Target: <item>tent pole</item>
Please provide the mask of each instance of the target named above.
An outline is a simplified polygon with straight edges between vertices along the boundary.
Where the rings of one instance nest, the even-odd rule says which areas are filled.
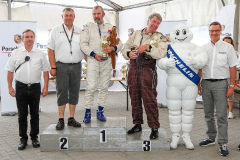
[[[11,17],[11,1],[13,0],[8,0],[8,20],[9,20],[13,19]]]
[[[223,0],[221,0],[223,5],[224,7],[225,5],[225,4]]]
[[[116,12],[116,23],[117,33],[119,34],[119,12]],[[120,35],[117,36],[119,37]]]
[[[239,43],[240,39],[239,32],[240,27],[239,24],[240,17],[239,16],[240,9],[238,8],[240,8],[239,4],[240,4],[238,0],[235,0],[236,8],[235,13],[234,28],[233,38],[235,46],[235,50],[238,51],[240,51],[239,47]]]

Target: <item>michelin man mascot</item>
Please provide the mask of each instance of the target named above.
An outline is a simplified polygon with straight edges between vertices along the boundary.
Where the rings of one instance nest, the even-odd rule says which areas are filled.
[[[196,45],[190,42],[193,38],[193,34],[185,24],[179,23],[173,30],[170,34],[170,40],[172,44],[168,46],[167,53],[167,57],[158,60],[157,63],[158,67],[166,71],[168,75],[167,82],[167,104],[169,111],[170,129],[172,133],[172,140],[170,146],[172,149],[176,149],[180,138],[180,131],[182,130],[183,134],[182,135],[183,141],[187,149],[194,149],[194,146],[191,141],[189,133],[191,132],[194,115],[193,115],[196,103],[196,99],[198,92],[198,88],[197,86],[201,78],[197,74],[199,69],[202,69],[206,64],[208,59],[207,52],[203,48]]]

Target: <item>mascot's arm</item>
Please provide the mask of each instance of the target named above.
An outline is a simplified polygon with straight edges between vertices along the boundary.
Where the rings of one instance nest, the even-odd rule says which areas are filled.
[[[159,59],[165,57],[167,52],[167,43],[160,41],[162,42],[159,42],[156,48],[153,44],[151,50],[151,51],[146,54],[148,54],[154,59]]]
[[[157,62],[156,61],[158,67],[163,70],[167,70],[171,68],[175,68],[175,62],[173,58],[163,57],[165,58],[158,59]]]
[[[93,52],[93,48],[92,50],[89,46],[89,36],[90,38],[89,33],[89,29],[88,24],[83,26],[83,30],[81,31],[80,42],[80,47],[83,52],[88,56],[90,56],[91,52]]]
[[[207,52],[204,48],[197,46],[196,50],[195,51],[194,55],[191,62],[192,62],[192,66],[196,69],[202,69],[206,64],[208,60],[208,57]]]
[[[135,32],[129,37],[128,41],[124,44],[124,46],[122,50],[122,54],[125,59],[128,60],[130,59],[127,54],[127,52],[130,52],[131,51],[131,47],[133,46],[134,39],[136,35],[136,32]]]

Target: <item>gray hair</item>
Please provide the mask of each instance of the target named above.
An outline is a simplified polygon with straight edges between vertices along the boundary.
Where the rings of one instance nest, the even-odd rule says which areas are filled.
[[[23,31],[22,34],[22,40],[24,37],[24,33],[29,32],[29,31],[33,33],[35,39],[35,34],[33,30],[29,29],[27,29]]]
[[[62,12],[62,15],[64,15],[64,12],[67,11],[73,11],[73,12],[75,16],[75,13],[73,9],[71,8],[64,8]]]
[[[94,6],[93,9],[97,9],[100,8],[103,14],[104,13],[105,13],[102,7],[98,5],[96,6]]]
[[[162,18],[160,14],[158,13],[152,13],[148,18],[148,20],[152,20],[150,19],[154,18],[155,15],[156,17],[156,18],[160,20],[162,23]]]

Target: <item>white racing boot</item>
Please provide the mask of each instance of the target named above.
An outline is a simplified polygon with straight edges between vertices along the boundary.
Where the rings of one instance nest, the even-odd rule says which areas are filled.
[[[172,149],[176,149],[177,148],[180,137],[180,135],[178,134],[173,134],[172,136],[172,140],[170,144],[170,148]]]
[[[191,141],[189,133],[185,133],[182,135],[183,141],[184,142],[187,149],[192,150],[194,149],[194,146]]]

